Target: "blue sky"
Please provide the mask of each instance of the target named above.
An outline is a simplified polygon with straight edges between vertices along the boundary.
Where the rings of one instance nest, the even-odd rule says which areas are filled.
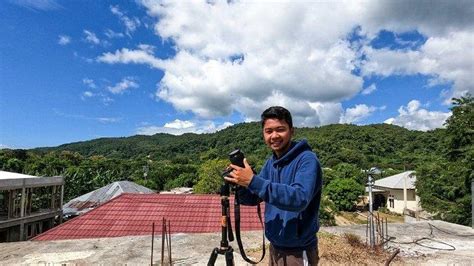
[[[296,126],[312,127],[335,123],[369,124],[374,123],[390,123],[416,130],[428,130],[441,127],[449,115],[450,99],[472,92],[474,25],[472,18],[473,4],[469,1],[367,1],[346,3],[296,2],[272,2],[250,3],[219,1],[97,1],[10,0],[0,2],[0,148],[27,148],[48,146],[103,137],[118,137],[162,132],[174,134],[213,132],[242,121],[256,121],[263,110],[272,105],[283,105],[292,112]]]

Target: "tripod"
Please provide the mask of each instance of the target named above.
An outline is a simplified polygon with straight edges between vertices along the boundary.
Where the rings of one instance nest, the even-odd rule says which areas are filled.
[[[221,187],[221,192],[220,190],[222,212],[221,229],[221,238],[220,247],[214,248],[212,252],[208,262],[208,266],[213,266],[219,254],[225,256],[226,265],[229,266],[234,265],[233,248],[229,244],[229,240],[231,243],[234,239],[231,223],[230,216],[230,205],[229,201],[230,191],[230,186],[228,182],[224,182],[224,183]]]

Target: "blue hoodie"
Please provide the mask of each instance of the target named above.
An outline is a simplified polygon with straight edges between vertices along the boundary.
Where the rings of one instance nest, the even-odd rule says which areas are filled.
[[[247,189],[239,192],[241,203],[245,205],[254,205],[261,200],[266,201],[265,212],[265,235],[275,248],[289,250],[300,250],[317,245],[316,233],[319,229],[319,209],[321,196],[322,178],[322,171],[317,157],[305,140],[297,142],[292,142],[290,148],[281,158],[277,158],[275,154],[266,161],[260,173],[254,176]]]

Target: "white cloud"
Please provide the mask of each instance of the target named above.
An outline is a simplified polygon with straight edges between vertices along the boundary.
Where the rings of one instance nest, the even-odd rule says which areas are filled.
[[[212,133],[223,129],[233,125],[233,124],[229,122],[225,122],[220,125],[208,120],[204,121],[193,121],[181,120],[177,119],[167,123],[163,126],[158,126],[148,125],[137,128],[136,134],[145,135],[151,135],[159,133],[164,133],[176,135],[180,135],[186,133],[195,133],[199,134],[204,133]]]
[[[189,121],[184,121],[177,119],[172,122],[167,123],[163,126],[166,128],[181,129],[183,129],[193,127],[196,125],[193,122]]]
[[[71,38],[69,36],[65,35],[59,35],[58,44],[62,45],[66,45],[70,43],[71,42]]]
[[[164,68],[164,64],[162,60],[154,57],[153,52],[152,46],[146,45],[140,45],[137,50],[130,50],[126,48],[122,48],[121,50],[117,50],[113,53],[107,52],[97,58],[97,62],[102,62],[110,64],[121,63],[126,64],[130,63],[141,64],[146,64],[151,66],[155,68]]]
[[[359,122],[373,114],[375,111],[380,110],[385,108],[383,107],[378,108],[374,106],[368,106],[364,104],[359,104],[352,108],[347,108],[340,118],[340,123],[347,123],[347,124]]]
[[[39,11],[47,11],[60,9],[61,7],[57,2],[56,0],[10,0],[8,1],[12,3],[32,10]]]
[[[429,111],[425,109],[420,108],[421,103],[417,100],[413,100],[408,103],[406,107],[402,106],[398,109],[399,117],[393,117],[386,120],[385,123],[398,125],[409,129],[416,130],[426,131],[442,127],[446,120],[451,114],[451,112],[446,113],[434,111]]]
[[[2,144],[0,142],[0,149],[13,149],[10,145]]]
[[[114,100],[108,96],[102,95],[101,96],[101,100],[103,104],[107,106],[108,105],[113,102],[114,102]]]
[[[98,121],[96,122],[105,123],[116,123],[122,120],[118,117],[93,117],[87,116],[80,114],[70,114],[64,113],[56,109],[53,109],[53,112],[58,116],[70,119],[89,120]]]
[[[405,75],[422,74],[432,76],[429,85],[453,82],[453,91],[445,96],[447,101],[454,96],[460,96],[468,92],[474,95],[474,81],[471,74],[474,73],[474,66],[473,62],[474,56],[474,32],[453,32],[443,37],[429,37],[425,44],[421,46],[420,50],[414,51],[380,49],[378,50],[368,47],[365,48],[365,52],[368,58],[367,62],[363,64],[363,71],[365,75],[377,75],[388,76],[396,74],[401,75]]]
[[[88,30],[83,30],[83,32],[85,36],[85,41],[89,42],[90,43],[95,45],[99,45],[101,43],[99,39],[94,32],[92,32]]]
[[[94,80],[87,78],[85,78],[82,80],[83,84],[87,85],[87,87],[94,89],[98,87],[96,85],[94,81]]]
[[[107,90],[113,94],[122,94],[127,90],[133,88],[137,88],[140,86],[132,79],[134,78],[127,77],[125,78],[124,78],[118,83],[113,86],[109,86],[108,85]]]
[[[454,82],[453,94],[474,88],[465,73],[472,72],[472,38],[473,26],[470,3],[466,1],[359,1],[337,2],[270,2],[182,1],[163,1],[141,0],[148,14],[156,19],[155,31],[160,37],[173,43],[177,54],[165,60],[155,57],[153,50],[145,47],[120,49],[100,55],[96,61],[112,64],[145,64],[164,72],[156,93],[157,98],[172,104],[178,111],[191,111],[203,118],[225,116],[238,111],[248,120],[257,120],[261,111],[270,105],[285,104],[295,115],[296,126],[312,126],[338,122],[342,116],[345,121],[360,122],[363,112],[362,107],[343,110],[340,103],[360,93],[368,94],[376,89],[375,83],[363,90],[363,76],[380,75],[409,75],[421,73],[434,77],[433,82]],[[416,30],[425,35],[429,40],[416,51],[400,51],[376,50],[367,46],[382,28],[397,33]],[[357,26],[364,39],[357,45],[351,44],[347,39]],[[111,11],[119,17],[125,14],[116,7],[111,7]],[[362,67],[361,76],[356,74],[358,66]],[[365,55],[367,59],[361,62],[361,55]],[[368,106],[365,114],[372,112]]]
[[[368,95],[375,91],[377,89],[375,84],[371,84],[371,85],[363,89],[361,93],[363,95]]]
[[[389,0],[374,0],[372,1],[366,1],[362,2],[365,10],[362,25],[369,31],[376,32],[380,29],[387,29],[392,31],[401,32],[417,30],[429,36],[443,36],[455,31],[473,30],[474,23],[472,19],[474,12],[471,0],[464,0],[448,1],[440,0],[422,1],[400,0],[395,1]]]
[[[136,30],[141,24],[139,19],[135,17],[131,18],[125,15],[125,13],[120,10],[119,6],[110,6],[110,10],[113,14],[117,16],[124,25],[126,29],[126,33],[128,36]]]
[[[94,96],[95,94],[93,92],[89,91],[85,91],[83,94],[83,96],[89,98]]]
[[[115,123],[120,121],[121,119],[122,118],[108,117],[99,117],[94,119],[97,120],[97,121],[105,124],[110,123]]]
[[[111,39],[116,38],[123,38],[124,36],[124,34],[119,32],[116,32],[110,29],[106,29],[104,33],[107,37]]]

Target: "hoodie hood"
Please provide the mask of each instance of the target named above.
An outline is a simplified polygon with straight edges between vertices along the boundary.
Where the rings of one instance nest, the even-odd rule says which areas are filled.
[[[287,162],[289,162],[296,157],[302,152],[307,150],[312,151],[311,147],[309,145],[305,139],[304,140],[298,141],[292,141],[289,149],[281,158],[277,158],[276,154],[274,152],[271,159],[274,166],[278,165],[282,165],[286,163]]]

